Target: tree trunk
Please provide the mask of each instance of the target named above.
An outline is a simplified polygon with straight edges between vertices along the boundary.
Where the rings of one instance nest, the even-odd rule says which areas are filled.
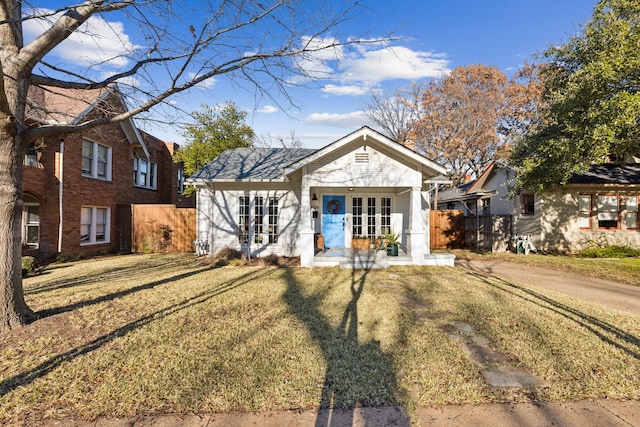
[[[34,314],[25,303],[22,285],[21,252],[21,234],[22,206],[23,145],[20,136],[15,134],[12,121],[8,118],[0,118],[0,257],[3,261],[0,265],[0,331],[24,325]]]

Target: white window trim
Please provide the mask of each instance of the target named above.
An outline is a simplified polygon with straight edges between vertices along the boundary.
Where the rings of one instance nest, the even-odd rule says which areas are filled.
[[[248,198],[248,205],[249,218],[247,239],[246,243],[239,239],[240,245],[248,246],[252,247],[277,246],[281,245],[282,225],[281,227],[282,204],[282,196],[276,193],[272,193],[252,192],[253,193],[240,195],[237,200],[238,206],[236,214],[238,230],[240,230],[240,214],[241,198],[244,197]],[[276,218],[277,233],[269,233],[269,204],[272,199],[276,200],[277,213]],[[262,197],[262,211],[260,217],[262,219],[261,228],[261,232],[256,233],[256,200]],[[270,236],[274,236],[277,241],[273,243],[269,243]]]
[[[150,189],[157,190],[157,184],[158,168],[157,163],[142,158],[138,156],[134,156],[134,171],[135,173],[134,186],[140,188]],[[144,183],[140,183],[142,177],[141,168],[141,164],[144,162],[147,166],[146,178]],[[155,170],[153,174],[151,173],[152,169]],[[136,160],[137,162],[137,169],[136,166]]]
[[[83,143],[87,142],[92,144],[92,156],[91,173],[86,173],[82,170],[82,176],[90,178],[97,179],[105,181],[112,181],[112,148],[108,146],[92,141],[88,139],[83,139]],[[98,148],[99,146],[103,147],[107,149],[107,156],[106,175],[102,177],[98,175]],[[81,154],[81,159],[83,158]]]
[[[40,204],[37,202],[23,202],[22,225],[22,243],[30,248],[39,248],[40,232],[40,220],[36,223],[29,223],[27,218],[25,218],[26,208],[30,206],[35,206],[40,207]],[[27,243],[28,231],[27,233],[28,227],[37,227],[38,231],[38,241],[35,243]],[[40,216],[39,211],[38,213],[38,219]]]
[[[80,241],[80,245],[83,246],[110,243],[110,234],[111,212],[111,208],[103,206],[81,206],[81,208],[91,209],[91,217],[89,239],[88,241]],[[97,209],[106,209],[106,214],[105,235],[105,239],[100,241],[96,241],[96,227]],[[80,223],[82,221],[80,218]]]
[[[395,198],[392,194],[384,193],[371,195],[365,194],[352,196],[350,204],[351,204],[349,212],[351,226],[349,230],[353,238],[354,217],[353,212],[353,200],[357,198],[361,198],[363,203],[362,208],[362,212],[360,216],[362,222],[361,224],[362,232],[358,235],[367,237],[372,240],[383,235],[382,226],[382,199],[390,199],[389,229],[393,229],[393,215],[395,211]],[[373,217],[375,222],[375,233],[370,235],[369,232],[369,214],[368,209],[369,207],[368,198],[375,198],[375,216]]]

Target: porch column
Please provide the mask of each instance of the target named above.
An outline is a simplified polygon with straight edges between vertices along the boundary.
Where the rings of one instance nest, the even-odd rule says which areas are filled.
[[[301,188],[300,209],[300,228],[298,246],[300,253],[300,261],[301,267],[313,267],[314,263],[314,231],[311,226],[311,206],[310,187],[304,184]],[[303,183],[305,180],[305,176],[306,170],[303,170]]]
[[[421,187],[412,187],[410,195],[410,208],[409,229],[407,232],[407,242],[409,253],[412,259],[412,263],[416,265],[420,265],[424,263],[425,247],[425,233],[422,216],[422,204]]]
[[[425,250],[425,254],[430,254],[430,248],[431,230],[430,226],[431,216],[431,198],[430,191],[426,191],[421,193],[424,202],[426,206],[426,210],[423,209],[423,226],[425,233],[424,246]],[[436,195],[434,202],[435,204],[437,202],[437,192]],[[433,207],[437,210],[437,205]],[[436,193],[437,191],[437,186],[436,188]]]

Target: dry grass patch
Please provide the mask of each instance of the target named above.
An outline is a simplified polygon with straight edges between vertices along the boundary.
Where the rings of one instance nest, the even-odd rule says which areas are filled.
[[[453,251],[458,259],[479,259],[495,261],[505,261],[554,269],[591,277],[595,277],[616,282],[640,286],[640,258],[613,258],[609,259],[597,258],[583,258],[572,256],[541,254],[518,255],[513,253],[480,253],[463,250]]]
[[[591,304],[584,304],[561,295],[484,278],[453,268],[402,268],[368,271],[263,267],[216,267],[187,256],[161,255],[133,255],[72,263],[46,268],[45,274],[24,280],[27,301],[43,317],[25,328],[0,335],[0,423],[13,422],[35,424],[42,419],[84,418],[168,413],[209,412],[402,404],[412,407],[433,404],[590,397],[640,397],[640,341],[640,319]],[[444,333],[440,324],[459,320],[467,322],[493,341],[495,347],[552,385],[546,390],[493,390],[484,381],[477,366],[468,360],[457,341]],[[417,316],[407,301],[414,301],[440,315],[432,319]]]

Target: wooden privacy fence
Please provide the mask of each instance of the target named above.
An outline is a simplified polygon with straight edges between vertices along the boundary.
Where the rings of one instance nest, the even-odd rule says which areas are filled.
[[[430,245],[431,249],[451,249],[462,248],[464,244],[464,211],[460,210],[430,210]]]
[[[178,208],[174,205],[143,205],[131,205],[132,244],[131,248],[132,252],[191,252],[195,251],[193,243],[196,238],[196,210],[192,208]]]

